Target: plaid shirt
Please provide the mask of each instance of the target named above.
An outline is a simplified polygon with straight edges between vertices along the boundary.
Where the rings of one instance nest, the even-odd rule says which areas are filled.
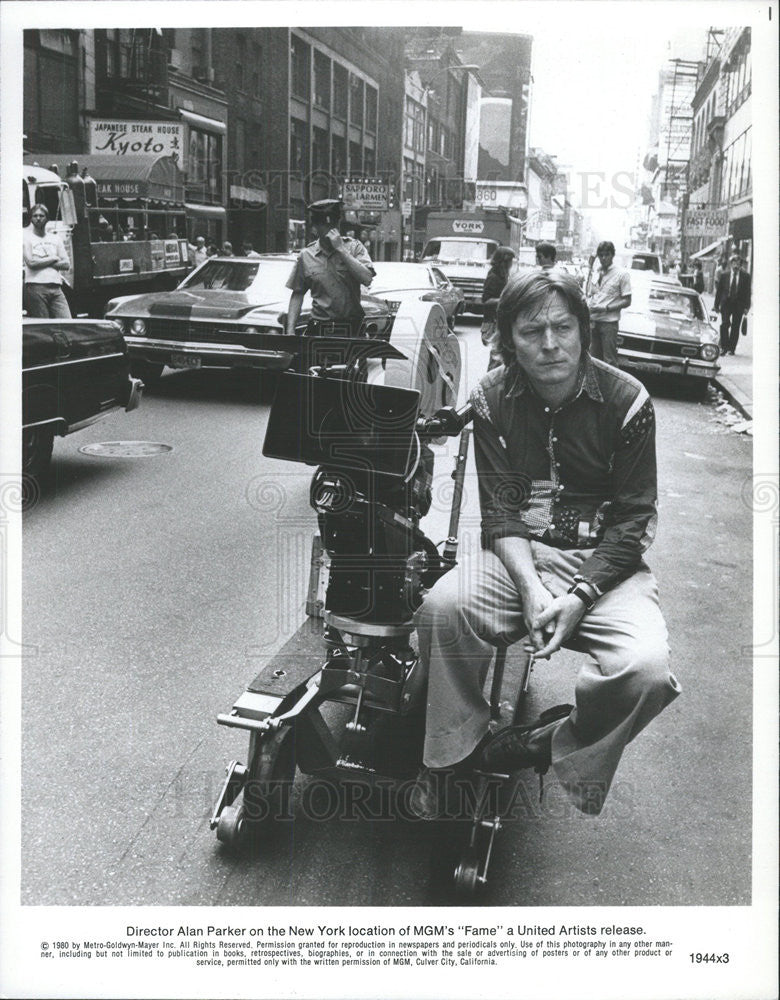
[[[577,575],[603,593],[635,572],[655,533],[657,493],[654,408],[646,390],[636,379],[584,354],[580,367],[577,393],[557,409],[548,405],[534,392],[521,369],[515,366],[496,368],[485,375],[472,393],[475,449],[482,517],[483,546],[490,547],[495,538],[514,536],[539,540],[558,548],[593,549]]]

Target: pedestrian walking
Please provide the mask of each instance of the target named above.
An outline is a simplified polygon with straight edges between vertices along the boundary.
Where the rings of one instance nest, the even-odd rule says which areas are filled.
[[[410,797],[410,808],[422,819],[437,818],[446,806],[446,772],[466,774],[476,766],[505,773],[524,768],[552,769],[576,808],[591,816],[600,813],[625,746],[680,693],[681,687],[669,670],[667,632],[659,606],[656,581],[642,558],[655,533],[657,496],[654,409],[648,392],[637,379],[589,356],[589,313],[578,284],[564,273],[531,271],[510,279],[496,309],[503,365],[484,375],[473,392],[475,454],[482,519],[482,553],[439,580],[416,613],[421,665],[428,682],[424,766]],[[497,646],[516,642],[527,635],[537,658],[547,658],[564,645],[589,655],[576,680],[573,705],[558,706],[530,727],[508,727],[486,741],[490,711],[481,689]]]
[[[734,355],[739,338],[744,315],[749,310],[751,302],[751,276],[742,269],[742,258],[736,253],[730,257],[730,269],[720,275],[715,291],[714,308],[721,315],[720,338],[720,348],[723,355],[727,354]]]
[[[305,293],[310,289],[312,298],[312,313],[307,332],[313,334],[327,332],[358,337],[364,314],[360,299],[362,286],[369,286],[375,274],[369,253],[359,240],[341,236],[338,226],[341,220],[342,204],[341,199],[325,199],[309,204],[308,211],[317,239],[302,249],[287,282],[287,286],[291,291],[286,328],[288,334],[294,334]]]
[[[254,250],[252,242],[248,240],[244,240],[242,244],[242,248],[243,256],[250,258],[256,258],[260,257],[260,254]]]
[[[62,273],[72,267],[62,239],[57,233],[47,233],[48,210],[41,204],[34,204],[31,213],[31,224],[23,230],[24,306],[28,316],[40,318],[71,318],[71,312],[64,294]]]
[[[189,254],[189,262],[193,268],[198,266],[207,259],[208,255],[204,236],[196,236],[195,243],[188,246]]]
[[[600,266],[595,283],[590,289],[588,300],[591,319],[591,356],[614,366],[618,367],[617,337],[621,310],[631,305],[631,289],[630,276],[628,271],[614,264],[615,247],[611,241],[602,241],[597,248],[597,256]]]
[[[693,288],[697,293],[702,294],[705,288],[705,284],[702,265],[701,261],[698,260],[694,262]]]
[[[481,329],[482,344],[491,348],[488,371],[501,363],[501,358],[495,344],[496,326],[496,309],[502,292],[507,283],[509,275],[515,256],[514,252],[510,247],[500,246],[494,252],[492,256],[489,270],[484,282],[481,298],[483,306],[483,321]]]

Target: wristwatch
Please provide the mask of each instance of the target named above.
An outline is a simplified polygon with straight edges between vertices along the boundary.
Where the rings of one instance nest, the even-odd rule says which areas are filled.
[[[572,594],[578,597],[583,603],[588,612],[595,606],[596,600],[589,586],[583,582],[577,582],[568,590],[568,594]]]

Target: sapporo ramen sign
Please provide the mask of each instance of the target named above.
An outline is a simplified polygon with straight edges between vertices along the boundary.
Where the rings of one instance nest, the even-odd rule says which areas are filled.
[[[389,185],[380,181],[361,181],[345,181],[343,185],[343,199],[345,208],[358,211],[387,211],[389,206]]]

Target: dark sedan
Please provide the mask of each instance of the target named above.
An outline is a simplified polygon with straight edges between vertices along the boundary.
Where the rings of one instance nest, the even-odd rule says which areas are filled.
[[[158,378],[165,366],[181,369],[214,368],[243,368],[281,370],[289,368],[302,351],[302,338],[286,335],[283,317],[291,296],[286,284],[296,257],[286,254],[252,258],[213,257],[204,262],[173,291],[117,298],[109,302],[106,316],[120,323],[124,333],[134,371],[148,383]],[[366,314],[361,333],[367,337],[387,339],[393,326],[394,308],[384,301],[367,296],[362,303]],[[310,315],[310,298],[307,293],[296,330],[303,334]]]
[[[636,282],[632,274],[632,303],[621,313],[618,338],[618,356],[620,367],[633,372],[663,374],[680,377],[699,395],[704,396],[710,380],[720,370],[717,361],[719,354],[719,334],[709,318],[703,300],[694,290],[656,280]]]
[[[37,481],[45,475],[51,458],[54,437],[67,435],[86,426],[119,409],[130,411],[138,407],[143,386],[139,380],[130,377],[128,356],[122,334],[115,323],[99,320],[25,319],[23,325],[22,418],[22,472]]]

